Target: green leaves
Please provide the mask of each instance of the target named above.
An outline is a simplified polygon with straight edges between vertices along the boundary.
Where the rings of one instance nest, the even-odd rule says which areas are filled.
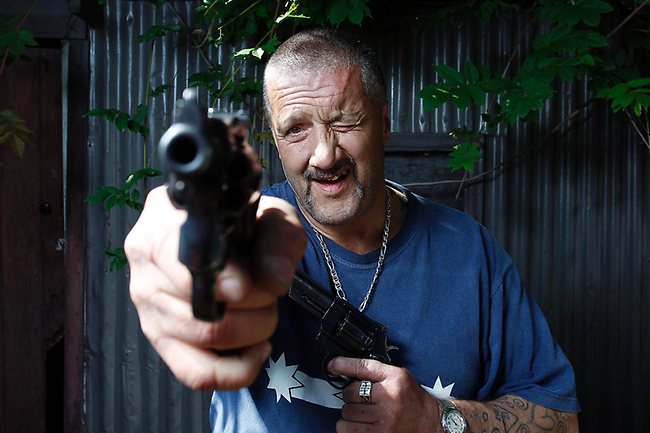
[[[346,19],[356,25],[360,25],[364,18],[371,17],[371,12],[367,4],[367,0],[334,0],[329,2],[326,13],[327,15],[327,19],[332,25],[337,26],[344,22]]]
[[[137,190],[130,191],[124,188],[120,188],[111,186],[101,186],[96,194],[88,196],[88,201],[96,203],[104,203],[105,212],[109,212],[114,206],[123,207],[127,206],[136,210],[141,211],[142,209],[142,205],[139,201],[140,196],[140,192]]]
[[[603,15],[613,10],[609,4],[600,0],[538,0],[533,10],[536,19],[545,23],[548,30],[535,37],[530,51],[525,54],[518,70],[508,67],[509,77],[502,73],[492,72],[483,67],[478,67],[467,59],[462,70],[445,65],[434,65],[439,81],[425,87],[420,93],[425,109],[432,110],[449,103],[462,110],[485,106],[489,95],[494,97],[490,106],[491,113],[481,113],[484,127],[494,127],[500,123],[514,124],[519,121],[532,119],[535,113],[544,107],[545,102],[554,96],[554,86],[558,79],[572,81],[598,70],[604,64],[599,55],[601,51],[609,46],[609,41],[596,27],[600,25]],[[598,95],[612,100],[612,109],[617,110],[629,107],[639,116],[647,108],[650,97],[647,81],[628,81]],[[469,131],[463,126],[454,129],[454,134],[461,142],[452,153],[452,170],[463,168],[468,171],[472,170],[479,155],[478,136],[485,131]],[[503,9],[504,5],[497,2],[479,6],[475,0],[466,0],[453,7],[458,11],[474,9],[487,16],[494,10]]]
[[[553,90],[549,83],[543,81],[532,79],[523,79],[514,81],[515,87],[506,91],[503,96],[502,108],[503,112],[503,117],[508,123],[512,124],[521,119],[526,119],[532,112],[542,108],[545,100],[553,96]]]
[[[214,89],[220,81],[224,80],[224,75],[220,64],[213,69],[192,74],[188,78],[188,87],[200,87],[208,89]]]
[[[308,19],[308,17],[301,13],[297,13],[299,6],[297,2],[293,1],[288,3],[288,7],[287,11],[279,16],[275,21],[276,24],[279,24],[288,19]]]
[[[125,252],[123,248],[108,248],[103,251],[106,256],[110,258],[109,265],[109,272],[119,271],[125,268],[128,263]]]
[[[155,97],[166,92],[172,88],[172,86],[167,84],[161,84],[152,89],[151,94],[152,97]]]
[[[31,32],[14,27],[18,21],[16,17],[9,17],[7,18],[0,18],[0,58],[5,58],[4,63],[8,65],[14,62],[16,59],[24,57],[24,52],[28,46],[38,46],[38,45]]]
[[[147,167],[136,171],[128,175],[122,187],[106,186],[101,186],[96,193],[87,197],[87,202],[98,203],[103,203],[105,211],[109,212],[116,206],[122,208],[127,207],[135,210],[141,212],[143,208],[143,204],[140,200],[141,194],[137,187],[138,183],[148,178],[152,178],[162,175],[162,171],[157,169]],[[126,265],[127,261],[123,248],[106,248],[103,253],[109,258],[109,272],[121,271]]]
[[[233,55],[233,59],[244,60],[251,57],[257,58],[260,61],[265,54],[272,54],[277,48],[280,44],[280,41],[276,38],[272,38],[261,46],[257,47],[243,49],[238,51]]]
[[[470,10],[476,15],[478,19],[481,24],[486,24],[490,20],[492,16],[501,11],[516,10],[519,8],[517,4],[508,4],[503,1],[499,0],[485,0],[478,2],[478,8],[474,7]]]
[[[643,112],[650,113],[650,77],[646,77],[632,80],[618,84],[610,88],[604,89],[597,93],[597,97],[611,100],[611,107],[614,112],[630,108],[637,117],[641,117]]]
[[[256,97],[262,92],[262,84],[253,78],[247,77],[243,77],[235,81],[226,78],[220,69],[205,71],[193,74],[188,79],[188,87],[201,87],[207,89],[211,96],[218,98],[230,97],[234,101],[244,101],[246,97]]]
[[[89,111],[85,116],[92,117],[103,117],[111,123],[121,132],[128,130],[146,137],[149,133],[149,129],[146,125],[147,109],[147,105],[143,104],[140,104],[133,115],[114,108],[96,108]]]
[[[129,190],[133,188],[137,183],[147,178],[151,178],[156,177],[162,175],[162,171],[154,168],[143,168],[136,171],[128,175],[125,184],[125,189]]]
[[[27,144],[32,144],[28,135],[34,132],[27,128],[23,120],[10,110],[4,110],[0,112],[0,145],[8,144],[14,154],[22,158]]]
[[[251,56],[256,58],[261,59],[264,53],[264,49],[262,48],[246,48],[248,49],[243,49],[237,52],[233,55],[233,59],[244,59]]]
[[[181,29],[180,24],[176,23],[175,24],[163,25],[154,25],[149,28],[146,32],[142,34],[137,37],[138,42],[142,43],[150,41],[155,39],[164,35],[168,32],[179,32]]]
[[[540,58],[548,55],[551,53],[566,53],[572,55],[582,55],[589,52],[589,50],[608,46],[608,43],[605,37],[599,33],[589,30],[579,30],[571,28],[553,27],[548,32],[538,35],[533,42],[534,56]]]
[[[562,0],[539,0],[540,7],[536,11],[537,18],[547,20],[553,23],[573,27],[581,22],[590,27],[595,27],[600,24],[602,15],[611,12],[613,9],[609,3],[599,0],[574,0],[570,1]]]
[[[449,154],[452,158],[450,165],[452,169],[452,172],[462,168],[469,172],[473,171],[474,167],[480,156],[479,146],[477,142],[473,141],[469,142],[464,142],[455,146],[453,151]]]
[[[256,97],[260,95],[262,91],[262,83],[253,78],[247,77],[243,77],[236,81],[228,81],[219,92],[218,97],[228,97],[235,101],[244,102],[247,97]]]
[[[198,21],[198,32],[206,42],[219,46],[223,44],[235,44],[240,41],[252,39],[257,40],[260,32],[271,27],[276,23],[269,15],[276,10],[276,1],[258,0],[254,1],[214,0],[203,0],[201,5],[196,8]],[[296,17],[297,4],[295,0],[288,2],[288,11],[284,19]],[[202,24],[206,28],[201,28]]]
[[[138,211],[143,210],[143,205],[140,201],[140,194],[139,190],[135,189],[137,183],[146,178],[159,176],[163,173],[159,169],[145,168],[136,171],[130,174],[122,187],[107,186],[103,186],[99,188],[97,193],[88,196],[87,201],[95,203],[104,203],[105,212],[108,212],[116,206],[123,208],[128,207]]]
[[[471,61],[467,60],[462,73],[455,69],[447,65],[435,65],[434,67],[438,75],[445,81],[426,86],[419,92],[419,96],[423,99],[423,103],[425,110],[431,110],[439,107],[446,103],[450,102],[462,109],[467,109],[472,103],[480,106],[485,103],[486,91],[479,70]]]
[[[501,0],[461,0],[463,1],[446,2],[436,3],[433,12],[426,14],[419,14],[415,21],[420,25],[423,26],[430,22],[434,25],[444,27],[453,26],[457,26],[469,17],[474,17],[483,25],[487,23],[492,17],[501,12],[515,11],[519,9],[519,5],[507,3]]]
[[[457,140],[462,142],[454,147],[454,149],[450,154],[451,159],[450,164],[452,172],[462,168],[468,172],[472,172],[480,156],[479,144],[476,140],[477,134],[473,131],[469,130],[465,127],[453,129],[450,133],[451,136]]]

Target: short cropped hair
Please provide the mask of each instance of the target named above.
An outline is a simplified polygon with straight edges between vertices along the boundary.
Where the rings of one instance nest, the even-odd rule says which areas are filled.
[[[267,115],[270,116],[270,104],[267,86],[267,73],[272,70],[287,74],[295,74],[296,71],[314,73],[339,69],[352,69],[359,68],[364,92],[380,108],[386,100],[386,86],[383,74],[374,51],[366,45],[358,38],[347,32],[333,29],[318,28],[300,32],[292,36],[284,42],[270,58],[266,66],[263,91],[264,105]]]

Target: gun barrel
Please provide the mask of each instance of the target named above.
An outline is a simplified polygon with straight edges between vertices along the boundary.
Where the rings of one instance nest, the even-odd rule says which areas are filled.
[[[159,146],[162,157],[170,169],[180,175],[190,176],[202,174],[209,170],[212,161],[213,153],[211,148],[204,138],[204,134],[195,126],[187,123],[176,123],[171,126],[161,138]]]

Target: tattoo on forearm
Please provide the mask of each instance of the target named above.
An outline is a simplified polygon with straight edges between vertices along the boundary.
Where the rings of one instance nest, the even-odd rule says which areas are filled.
[[[519,397],[509,395],[500,398],[488,404],[478,406],[467,414],[469,423],[475,429],[470,429],[472,433],[566,433],[573,431],[571,427],[576,427],[573,414],[549,409],[531,402]]]

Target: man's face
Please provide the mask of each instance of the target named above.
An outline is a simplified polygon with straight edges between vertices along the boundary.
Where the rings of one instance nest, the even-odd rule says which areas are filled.
[[[321,225],[342,225],[361,221],[366,213],[378,208],[383,209],[384,159],[384,145],[388,137],[390,127],[387,115],[388,105],[377,107],[364,93],[358,70],[339,69],[315,74],[302,73],[292,74],[281,74],[275,71],[267,72],[267,89],[271,114],[271,125],[285,174],[295,192],[299,205],[311,220]]]

